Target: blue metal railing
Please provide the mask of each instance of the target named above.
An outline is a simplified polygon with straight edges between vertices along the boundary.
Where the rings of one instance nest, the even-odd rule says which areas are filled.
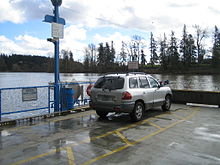
[[[0,122],[1,120],[3,115],[7,115],[19,113],[34,111],[43,110],[47,109],[49,114],[50,112],[50,108],[51,108],[50,104],[53,103],[53,100],[51,100],[50,90],[54,87],[51,85],[47,85],[49,86],[34,86],[24,87],[6,88],[0,88]],[[36,102],[40,99],[38,98],[40,95],[40,97],[44,98],[45,96],[42,97],[42,93],[36,93],[37,97],[36,98],[36,100],[24,101],[23,98],[23,92],[21,95],[22,90],[27,89],[31,89],[34,88],[37,90],[46,88],[48,90],[47,94],[48,94],[47,100],[48,99],[47,105],[44,104],[44,106],[39,105],[38,106]],[[26,106],[25,106],[25,102],[30,105],[30,101],[32,103],[31,107],[37,107],[35,108],[29,108],[21,109],[22,105],[24,106],[22,107],[28,107]],[[11,102],[15,101],[16,103],[16,105],[15,105]],[[22,100],[21,102],[21,98],[18,96],[22,96]],[[33,104],[35,101],[35,105]],[[43,102],[42,99],[41,102]],[[44,91],[43,93],[45,93]],[[5,96],[5,100],[4,98]]]
[[[0,88],[0,121],[2,121],[2,117],[5,116],[3,117],[14,119],[13,117],[7,117],[10,115],[21,114],[25,113],[25,117],[27,115],[32,115],[33,117],[32,111],[38,113],[46,113],[50,114],[54,112],[54,84],[51,85],[43,86],[16,87],[14,88]],[[74,103],[72,103],[76,106],[79,106],[88,104],[89,99],[90,99],[86,92],[86,89],[89,84],[93,84],[93,82],[63,82],[59,84],[60,88],[71,88],[76,91],[74,91]],[[23,92],[23,90],[25,91],[32,90],[36,92],[31,95],[30,96],[27,92],[26,97],[24,97],[25,92]],[[63,111],[62,105],[60,101],[60,111]],[[17,115],[16,118],[22,118]],[[24,112],[29,112],[28,114]],[[25,98],[24,100],[22,99]]]
[[[1,113],[2,115],[1,106],[1,89],[0,92],[0,122],[1,120]]]

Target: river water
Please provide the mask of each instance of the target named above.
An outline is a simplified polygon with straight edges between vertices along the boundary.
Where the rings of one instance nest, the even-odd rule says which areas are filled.
[[[160,81],[165,80],[169,80],[170,82],[170,87],[173,89],[192,89],[196,90],[215,91],[220,91],[220,75],[178,75],[156,74],[152,74],[152,76],[153,76]],[[50,82],[54,81],[54,74],[52,73],[35,73],[13,72],[0,72],[0,88],[17,87],[35,86],[48,85],[48,82]],[[98,77],[102,76],[100,74],[90,73],[61,73],[60,76],[60,80],[63,81],[70,81],[74,79],[78,81],[96,81]]]
[[[37,88],[37,100],[33,101],[24,101],[22,91],[21,89],[0,90],[0,97],[1,95],[0,104],[0,109],[2,113],[7,112],[15,112],[31,109],[41,108],[44,107],[48,107],[48,87],[42,88]],[[216,91],[220,91],[220,75],[175,75],[157,74],[151,75],[160,81],[165,80],[169,80],[170,84],[168,85],[173,89],[190,89],[197,90]],[[54,81],[54,73],[35,73],[9,72],[11,73],[5,72],[0,72],[0,88],[26,87],[35,86],[46,86],[50,82]],[[69,74],[60,73],[60,81],[75,81],[73,80],[82,81],[95,81],[102,75],[98,74],[90,73],[91,74],[83,73],[67,73]],[[31,116],[39,115],[48,113],[48,109],[42,109],[44,110],[32,111],[25,113],[19,113],[8,115],[3,115],[1,120],[7,120],[26,117]],[[51,89],[50,99],[53,100],[53,90]],[[53,112],[53,109],[50,104],[51,109],[50,112]]]

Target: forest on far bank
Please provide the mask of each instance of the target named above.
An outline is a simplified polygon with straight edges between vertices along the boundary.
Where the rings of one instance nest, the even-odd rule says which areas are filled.
[[[54,58],[51,58],[42,56],[20,55],[13,54],[11,55],[0,54],[0,72],[47,72],[51,73],[54,72]],[[175,69],[169,68],[171,69],[164,70],[161,65],[153,65],[149,64],[143,65],[139,64],[139,69],[134,71],[142,71],[148,73],[154,74],[155,73],[160,73],[160,74],[164,73],[171,74],[171,73],[176,74],[220,74],[220,69],[217,68],[212,66],[212,61],[209,59],[205,60],[204,60],[203,64],[196,64],[192,65],[189,67],[184,67],[184,65],[181,65],[177,66],[181,69]],[[69,59],[60,59],[60,72],[63,73],[94,73],[117,72],[128,72],[128,66],[126,65],[120,65],[115,63],[107,66],[106,67],[105,69],[95,65],[94,66],[90,66],[90,68],[83,63],[77,62],[73,60]]]

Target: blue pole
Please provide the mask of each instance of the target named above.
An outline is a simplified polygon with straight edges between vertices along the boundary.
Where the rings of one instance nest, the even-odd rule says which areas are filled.
[[[50,115],[50,101],[51,103],[50,98],[50,85],[48,88],[48,112]]]
[[[60,95],[59,91],[60,93],[59,86],[59,40],[58,37],[54,43],[55,47],[55,71],[54,69],[55,73],[54,71],[55,81],[54,97],[54,110],[55,112],[59,111],[59,104],[60,96],[58,95]],[[54,5],[54,12],[55,22],[58,22],[59,15],[58,6],[57,4],[55,7]]]
[[[1,89],[0,91],[0,122],[1,120],[2,113],[1,106]]]

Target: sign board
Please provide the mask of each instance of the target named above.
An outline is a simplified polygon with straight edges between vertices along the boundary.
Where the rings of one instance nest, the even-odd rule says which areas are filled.
[[[132,62],[128,62],[128,69],[130,70],[134,70],[138,69],[138,61],[130,61]]]
[[[22,91],[22,99],[23,103],[25,101],[33,101],[37,100],[37,88],[23,88]]]
[[[54,22],[52,24],[52,37],[55,38],[63,39],[64,35],[64,25],[63,24],[59,24]]]
[[[65,25],[65,19],[59,17],[57,21],[55,21],[55,17],[50,15],[45,15],[45,17],[43,21],[46,22],[50,23],[54,22]]]

